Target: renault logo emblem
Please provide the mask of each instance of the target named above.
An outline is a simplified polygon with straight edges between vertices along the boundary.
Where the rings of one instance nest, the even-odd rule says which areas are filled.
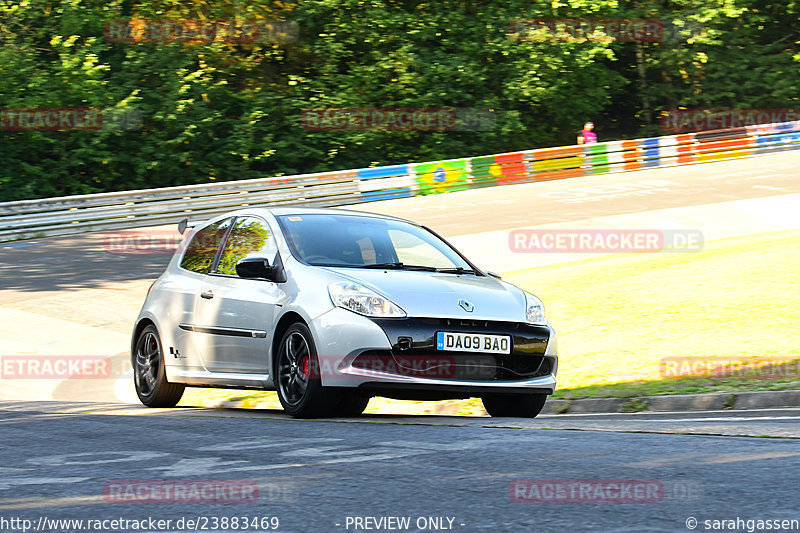
[[[468,301],[464,299],[460,299],[458,303],[460,307],[461,307],[466,311],[471,313],[474,309],[474,305]]]

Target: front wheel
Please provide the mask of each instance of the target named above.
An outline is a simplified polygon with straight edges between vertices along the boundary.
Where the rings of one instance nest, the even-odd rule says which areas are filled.
[[[336,415],[344,417],[356,417],[361,415],[366,408],[370,400],[370,397],[354,392],[344,392],[340,402],[335,411]]]
[[[168,382],[166,376],[162,346],[155,326],[149,324],[140,332],[136,342],[133,357],[134,382],[137,395],[142,403],[149,407],[174,407],[180,400],[184,392],[185,386],[181,384],[177,384]]]
[[[547,398],[547,394],[537,394],[495,394],[482,397],[482,401],[487,413],[493,417],[515,417],[534,418],[540,413],[544,406]]]
[[[341,398],[336,391],[322,387],[320,365],[310,330],[303,323],[296,323],[287,330],[279,345],[274,364],[274,373],[277,378],[277,391],[279,399],[286,413],[296,418],[312,418],[329,415],[338,406]]]

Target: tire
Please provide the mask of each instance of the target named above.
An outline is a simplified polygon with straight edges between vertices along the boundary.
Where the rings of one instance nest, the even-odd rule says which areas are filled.
[[[160,407],[164,408],[173,407],[180,401],[185,389],[183,384],[169,383],[166,378],[165,366],[162,345],[156,328],[151,324],[142,329],[137,338],[132,358],[132,364],[134,371],[134,383],[137,395],[142,403],[149,407]]]
[[[366,408],[371,398],[355,392],[344,392],[340,402],[335,411],[336,415],[344,417],[356,417],[361,415]]]
[[[274,362],[274,375],[277,379],[276,386],[279,399],[286,413],[295,418],[313,418],[326,416],[332,414],[341,401],[341,394],[332,389],[322,387],[319,361],[311,332],[304,323],[296,323],[289,327],[280,342]]]
[[[537,394],[503,394],[489,395],[482,397],[482,401],[487,413],[493,417],[513,417],[534,418],[540,413],[544,406],[547,398],[547,394]]]

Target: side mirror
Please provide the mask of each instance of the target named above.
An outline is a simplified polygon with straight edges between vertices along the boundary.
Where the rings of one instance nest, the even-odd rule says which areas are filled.
[[[242,278],[256,278],[273,279],[274,267],[270,266],[269,262],[266,258],[260,257],[247,257],[237,262],[235,268],[237,275]]]
[[[181,235],[183,235],[187,229],[192,229],[197,226],[200,222],[189,222],[188,218],[184,218],[179,222],[178,226],[178,230]]]

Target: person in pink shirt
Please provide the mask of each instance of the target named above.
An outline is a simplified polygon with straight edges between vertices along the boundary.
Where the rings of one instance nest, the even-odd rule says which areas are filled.
[[[597,143],[597,135],[593,132],[594,124],[591,122],[586,122],[582,130],[579,134],[577,138],[577,144],[579,145],[588,144],[593,144]]]

